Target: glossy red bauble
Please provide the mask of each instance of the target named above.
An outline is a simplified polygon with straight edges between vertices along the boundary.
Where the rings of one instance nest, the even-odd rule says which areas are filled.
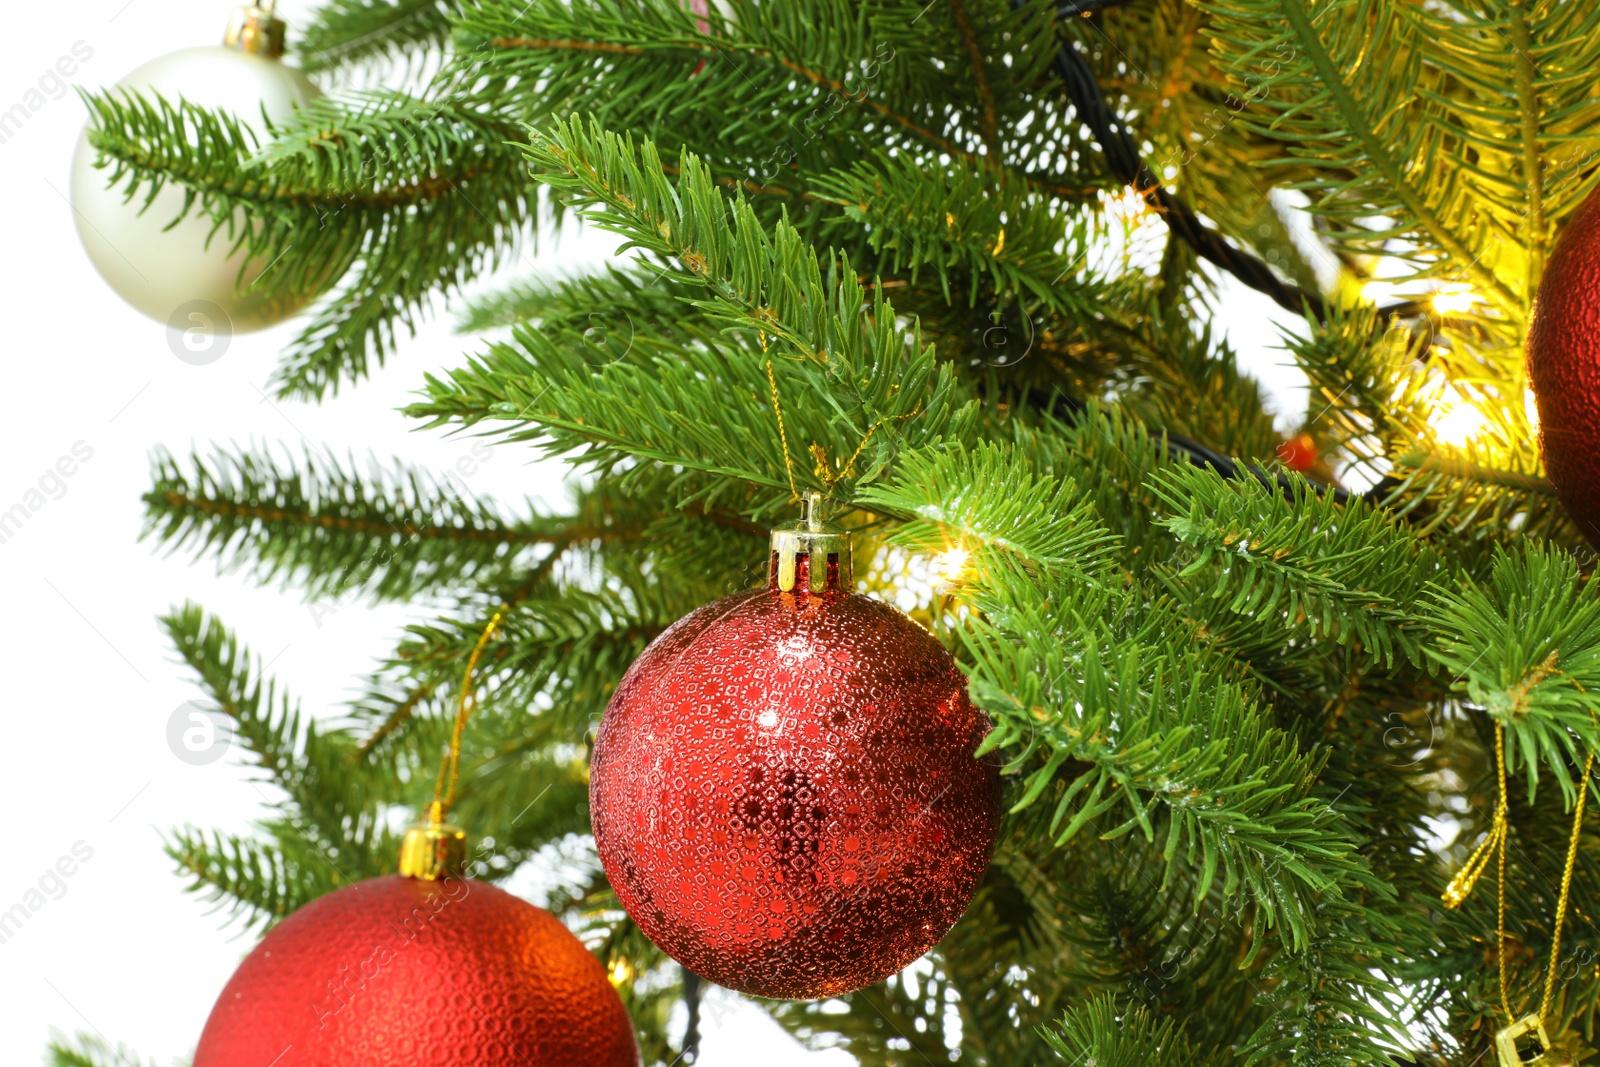
[[[1546,470],[1570,516],[1594,545],[1600,548],[1600,193],[1593,193],[1566,225],[1549,258],[1538,293],[1528,339],[1528,368],[1539,411],[1542,449]]]
[[[393,876],[362,881],[311,902],[273,929],[239,967],[212,1010],[193,1061],[195,1067],[505,1067],[635,1067],[640,1062],[630,1021],[601,964],[557,918],[485,882],[452,878],[432,882]]]
[[[995,766],[973,756],[989,725],[967,698],[964,679],[949,655],[929,633],[886,604],[834,588],[812,594],[802,571],[798,593],[769,589],[740,593],[696,610],[661,635],[630,668],[606,711],[592,762],[591,810],[600,859],[624,907],[651,940],[697,975],[749,994],[794,999],[839,995],[877,982],[907,966],[942,938],[966,910],[991,856],[998,822],[999,780]]]
[[[1276,450],[1276,455],[1284,464],[1289,469],[1299,473],[1306,473],[1316,465],[1320,457],[1315,440],[1308,434],[1302,433],[1279,444]]]

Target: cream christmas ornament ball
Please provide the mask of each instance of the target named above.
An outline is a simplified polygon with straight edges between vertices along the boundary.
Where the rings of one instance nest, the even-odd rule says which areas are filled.
[[[288,293],[269,284],[252,284],[270,264],[250,261],[245,248],[233,249],[237,228],[231,236],[226,225],[213,233],[213,220],[194,209],[169,229],[184,207],[184,188],[169,181],[141,213],[149,188],[141,185],[129,199],[125,180],[109,187],[110,168],[96,168],[97,151],[88,143],[87,128],[78,145],[72,166],[71,197],[78,232],[91,261],[110,286],[135,309],[178,330],[249,332],[286,320],[310,299],[311,293]],[[263,112],[276,122],[322,94],[299,70],[271,56],[228,45],[183,49],[148,62],[117,82],[116,88],[229,111],[264,140]],[[242,211],[235,215],[235,226],[248,224]],[[226,321],[207,322],[220,313]]]

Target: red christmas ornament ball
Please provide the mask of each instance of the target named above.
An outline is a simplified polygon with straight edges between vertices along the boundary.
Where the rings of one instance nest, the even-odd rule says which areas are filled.
[[[1299,473],[1304,473],[1312,469],[1320,458],[1315,440],[1308,434],[1302,433],[1279,444],[1276,450],[1276,454],[1286,467]]]
[[[711,981],[754,995],[797,1000],[835,996],[871,985],[906,967],[944,936],[969,905],[991,856],[998,824],[1000,793],[997,769],[973,754],[990,725],[968,700],[964,679],[943,647],[915,622],[883,603],[841,590],[836,569],[821,592],[812,592],[803,555],[794,592],[778,591],[776,556],[772,588],[735,594],[686,615],[653,642],[627,672],[603,717],[591,767],[591,815],[600,858],[623,906],[649,939],[690,970]]]
[[[1529,374],[1539,410],[1541,443],[1546,470],[1570,516],[1593,544],[1600,548],[1600,193],[1593,193],[1566,225],[1549,258],[1537,296],[1527,344]]]
[[[630,1021],[599,960],[553,915],[486,883],[454,877],[436,881],[390,876],[359,882],[310,902],[273,929],[243,962],[213,1007],[193,1061],[196,1067],[504,1067],[637,1067],[639,1059]]]

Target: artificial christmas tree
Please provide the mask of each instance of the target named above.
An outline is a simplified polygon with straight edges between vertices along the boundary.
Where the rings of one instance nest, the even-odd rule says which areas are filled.
[[[96,97],[94,145],[127,180],[189,184],[197,211],[254,218],[244,251],[279,255],[287,277],[338,279],[280,365],[279,395],[324,398],[396,351],[398,326],[505,259],[547,208],[617,232],[627,247],[613,269],[474,298],[464,324],[498,332],[408,409],[421,425],[482,433],[571,460],[582,477],[567,513],[520,512],[465,497],[416,470],[371,474],[240,450],[158,461],[148,509],[156,537],[309,593],[440,604],[438,622],[410,628],[343,725],[312,722],[263,682],[230,633],[195,607],[167,618],[173,641],[286,798],[255,837],[181,831],[171,849],[187,878],[265,926],[332,888],[315,857],[333,851],[350,880],[389,872],[393,809],[420,809],[460,674],[495,611],[503,629],[482,648],[483,706],[465,730],[460,817],[488,842],[474,877],[498,881],[533,860],[562,879],[551,902],[607,965],[652,1064],[694,1057],[675,1005],[700,989],[641,934],[606,880],[589,835],[588,742],[625,668],[689,610],[764,581],[765,531],[813,491],[857,541],[857,591],[900,602],[952,652],[991,728],[975,755],[1001,768],[1003,801],[993,857],[964,916],[921,960],[880,984],[826,1001],[762,1003],[795,1036],[873,1064],[1478,1064],[1521,1051],[1594,1062],[1600,873],[1587,765],[1600,740],[1600,599],[1584,537],[1543,474],[1525,364],[1533,302],[1556,238],[1600,179],[1600,6],[1556,0],[994,0],[679,4],[672,0],[333,0],[296,40],[303,67],[439,71],[417,90],[331,94],[283,120],[256,153],[193,122]],[[1283,343],[1312,386],[1309,405],[1283,428],[1221,334],[1238,316],[1227,275],[1294,313]],[[1500,884],[1447,908],[1440,896],[1474,853]],[[1312,463],[1274,453],[1305,434]]]

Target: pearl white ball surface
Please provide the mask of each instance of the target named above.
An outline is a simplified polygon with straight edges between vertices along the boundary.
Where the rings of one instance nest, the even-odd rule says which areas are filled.
[[[229,252],[233,242],[225,225],[211,236],[212,220],[194,210],[170,229],[165,229],[183,209],[184,189],[169,181],[141,214],[149,186],[139,186],[131,200],[124,200],[123,182],[108,189],[109,168],[95,168],[96,150],[88,143],[87,131],[79,142],[72,166],[71,196],[78,233],[95,268],[126,302],[152,319],[170,324],[179,310],[209,303],[227,317],[235,334],[257,330],[287,319],[309,300],[310,294],[285,294],[267,283],[240,292],[235,282],[251,283],[270,265],[265,262],[248,263],[245,249]],[[158,93],[170,103],[182,98],[199,105],[229,110],[264,142],[263,111],[276,122],[322,94],[296,67],[220,45],[180,50],[144,64],[116,83],[117,88]],[[243,211],[235,214],[235,225],[247,223]]]

